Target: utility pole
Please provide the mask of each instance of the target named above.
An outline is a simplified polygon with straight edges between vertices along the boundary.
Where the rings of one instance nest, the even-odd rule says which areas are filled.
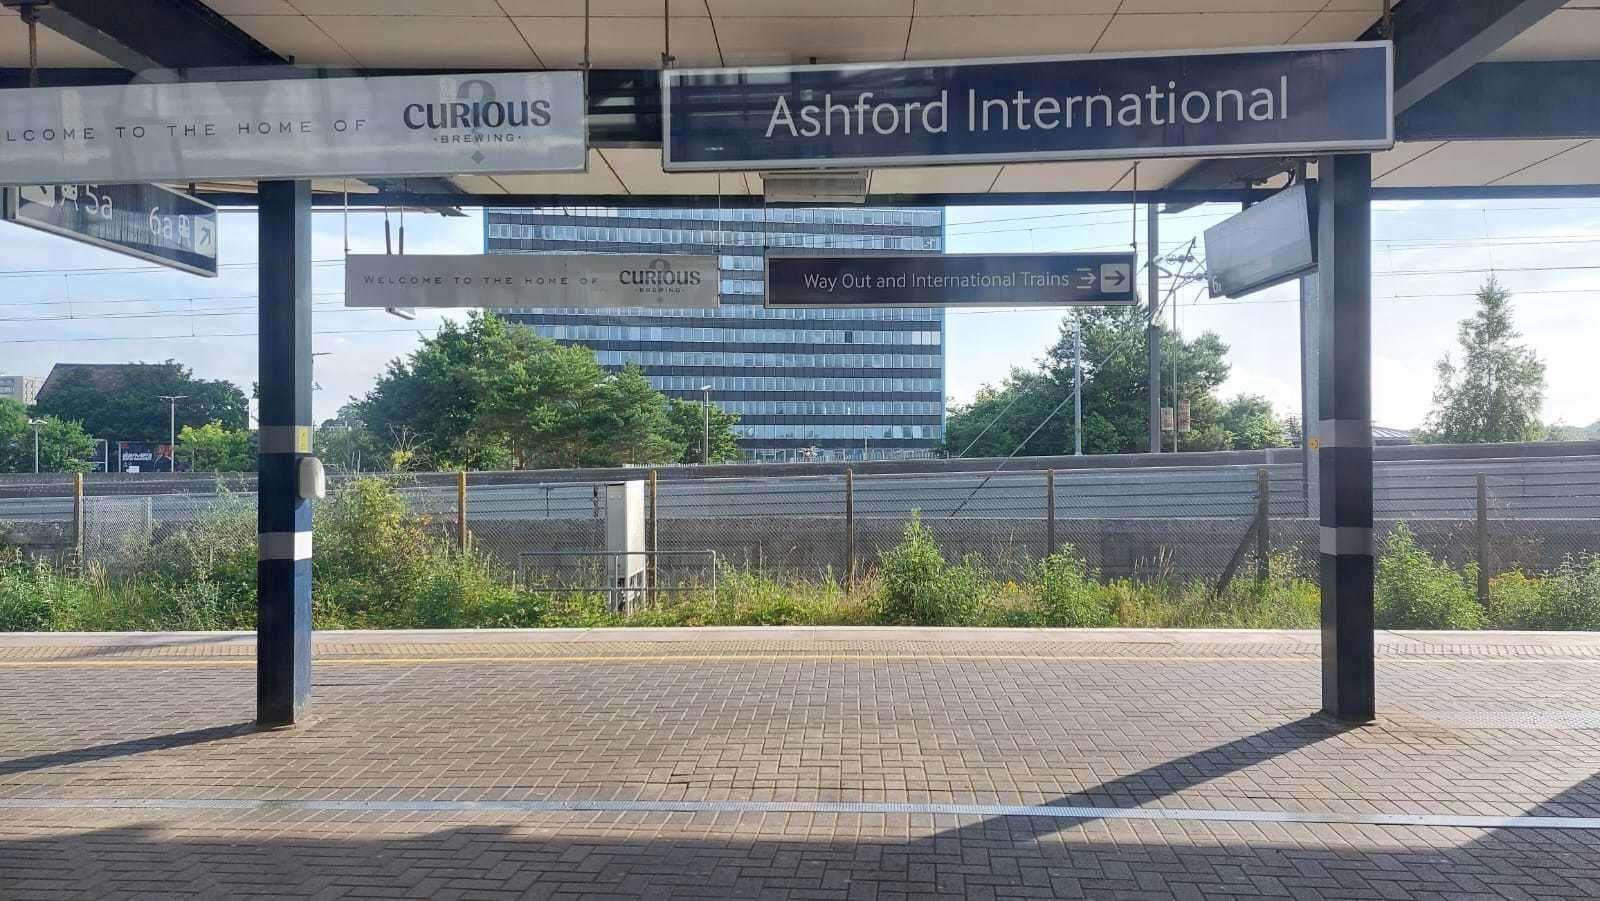
[[[1081,456],[1083,452],[1082,445],[1082,325],[1081,318],[1076,324],[1074,338],[1074,433],[1075,445],[1074,454]]]
[[[1149,315],[1147,329],[1147,348],[1149,364],[1149,448],[1151,453],[1159,453],[1162,449],[1161,413],[1162,409],[1161,392],[1160,328],[1158,322],[1158,301],[1160,289],[1160,270],[1157,264],[1159,249],[1159,212],[1157,203],[1147,204],[1147,241],[1148,249],[1147,286],[1147,299]]]
[[[1172,452],[1177,454],[1179,450],[1179,431],[1177,427],[1177,412],[1180,401],[1180,388],[1178,378],[1178,355],[1175,351],[1171,364],[1172,393],[1174,400],[1173,406],[1174,420]],[[1178,325],[1177,298],[1172,297],[1172,332],[1174,336],[1175,346],[1181,348],[1181,339],[1178,333]]]
[[[189,397],[184,395],[172,396],[163,395],[158,398],[169,402],[169,457],[170,461],[169,472],[176,472],[176,452],[175,410],[177,401]]]
[[[710,385],[704,385],[701,389],[703,393],[703,428],[702,457],[704,465],[709,465],[709,397]]]
[[[40,426],[46,421],[42,419],[33,419],[29,418],[28,423],[33,429],[34,437],[34,474],[40,474]]]

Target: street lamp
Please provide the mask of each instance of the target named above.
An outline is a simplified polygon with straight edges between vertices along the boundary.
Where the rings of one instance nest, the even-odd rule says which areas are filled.
[[[703,421],[704,419],[702,454],[704,466],[709,464],[709,395],[712,385],[704,385],[700,388],[703,393]]]
[[[33,419],[29,418],[28,423],[33,429],[34,437],[34,474],[40,474],[40,426],[46,423],[44,419]]]
[[[176,473],[176,443],[175,420],[176,401],[189,397],[184,395],[172,396],[162,395],[158,398],[169,402],[169,471]]]

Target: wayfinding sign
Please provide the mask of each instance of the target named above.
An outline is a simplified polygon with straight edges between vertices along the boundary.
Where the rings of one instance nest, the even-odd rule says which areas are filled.
[[[769,255],[766,260],[766,306],[770,308],[887,307],[957,307],[1119,305],[1135,305],[1135,261],[1133,253],[1092,253],[1084,254],[960,254],[904,256],[878,255]]]
[[[944,163],[1273,154],[1387,149],[1393,146],[1392,47],[1387,41],[1154,54],[1108,54],[1043,58],[716,69],[667,70],[664,74],[664,168],[670,171],[886,166]]]
[[[202,276],[217,276],[218,235],[216,207],[186,194],[152,184],[69,184],[61,185],[27,185],[5,190],[4,219]]]
[[[6,184],[97,183],[359,176],[412,176],[584,170],[587,157],[583,87],[578,72],[515,73],[223,82],[146,83],[114,86],[33,88],[0,91],[0,177]]]
[[[678,255],[569,254],[397,255],[347,255],[345,262],[345,303],[346,307],[487,308],[577,308],[714,309],[720,304],[718,262],[716,256]]]

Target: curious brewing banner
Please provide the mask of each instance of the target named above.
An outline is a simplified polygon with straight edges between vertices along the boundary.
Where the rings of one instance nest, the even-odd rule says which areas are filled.
[[[8,184],[107,183],[361,176],[416,176],[584,170],[587,156],[582,76],[575,72],[516,73],[222,82],[187,82],[0,90],[0,178]]]
[[[719,304],[718,260],[716,256],[593,254],[485,254],[481,255],[348,255],[345,264],[345,305],[349,307],[483,308],[508,309],[574,308],[715,309]]]

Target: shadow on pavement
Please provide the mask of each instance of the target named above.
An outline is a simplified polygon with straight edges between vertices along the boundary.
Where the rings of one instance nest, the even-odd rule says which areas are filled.
[[[11,775],[79,763],[97,761],[205,743],[253,733],[255,729],[254,722],[243,722],[222,726],[209,727],[156,736],[133,739],[93,746],[0,761],[0,775]]]
[[[407,816],[294,815],[229,816],[212,835],[204,819],[19,836],[17,824],[0,824],[0,898],[198,895],[205,898],[297,897],[472,898],[791,898],[795,899],[1018,898],[1110,898],[1475,899],[1600,897],[1600,834],[1592,831],[1417,829],[1339,826],[1276,827],[1200,822],[1104,821],[1072,827],[1035,818],[997,818],[938,834],[915,818],[805,818],[781,815],[554,814],[470,825]]]
[[[227,898],[268,896],[477,898],[576,897],[888,899],[917,897],[1358,898],[1600,898],[1600,830],[1480,829],[1077,818],[912,816],[772,813],[505,812],[315,812],[291,807],[217,813],[121,812],[135,823],[84,831],[89,811],[13,810],[0,823],[0,897],[100,897],[142,893]],[[1349,727],[1312,715],[1147,768],[1050,802],[1056,806],[1125,806],[1171,795],[1340,735]],[[2,774],[223,739],[251,729],[243,723],[0,763]],[[1555,814],[1600,795],[1598,774],[1527,812]]]

